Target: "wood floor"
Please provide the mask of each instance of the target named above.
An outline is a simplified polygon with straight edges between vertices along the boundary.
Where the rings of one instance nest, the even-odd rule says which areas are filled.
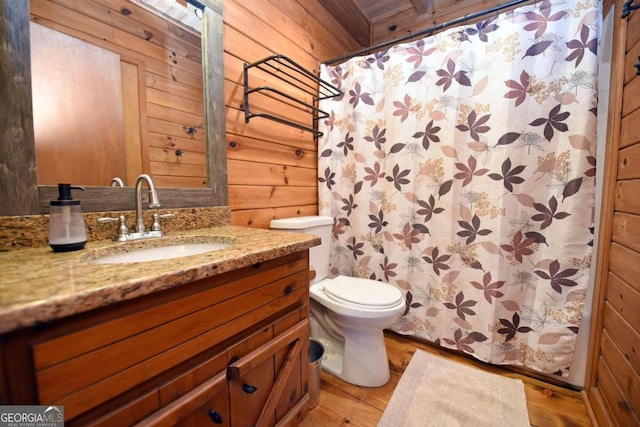
[[[494,366],[481,363],[463,356],[452,354],[444,350],[433,348],[425,344],[411,340],[397,334],[388,332],[385,336],[391,369],[391,379],[387,385],[377,388],[362,388],[344,382],[323,370],[319,403],[312,409],[300,426],[305,427],[326,427],[347,425],[351,427],[364,426],[376,426],[397,384],[402,373],[410,361],[413,354],[417,348],[433,353],[444,354],[468,365],[480,367],[487,371],[501,374],[509,377],[522,379],[524,383],[530,421],[532,426],[553,427],[591,426],[586,407],[579,392],[560,387]]]

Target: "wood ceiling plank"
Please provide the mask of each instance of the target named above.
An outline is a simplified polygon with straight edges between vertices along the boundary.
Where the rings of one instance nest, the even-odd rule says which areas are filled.
[[[432,14],[433,12],[433,4],[432,0],[410,0],[411,4],[412,4],[416,11],[418,16],[420,15],[427,14]]]
[[[364,46],[368,46],[371,44],[370,31],[370,23],[368,19],[359,8],[352,0],[318,0],[319,3],[342,25],[351,33],[356,40]]]

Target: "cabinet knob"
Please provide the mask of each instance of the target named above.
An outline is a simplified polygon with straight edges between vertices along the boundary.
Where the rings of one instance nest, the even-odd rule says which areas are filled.
[[[213,409],[212,409],[210,410],[209,411],[209,415],[213,423],[218,424],[222,424],[223,422],[223,420],[221,414],[217,411]]]
[[[249,394],[254,393],[257,389],[257,387],[252,385],[246,384],[245,383],[242,387],[242,388],[244,392]]]

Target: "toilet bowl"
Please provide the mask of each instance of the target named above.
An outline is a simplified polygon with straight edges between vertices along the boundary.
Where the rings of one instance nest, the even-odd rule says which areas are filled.
[[[393,285],[373,280],[342,276],[327,279],[332,221],[332,217],[311,216],[275,220],[271,222],[271,229],[320,235],[322,244],[310,249],[310,267],[316,271],[316,276],[310,287],[310,319],[311,337],[321,342],[325,349],[321,367],[346,382],[365,387],[377,387],[386,384],[390,377],[389,367],[383,333],[383,329],[391,325],[401,316],[405,309],[405,302],[402,292]]]

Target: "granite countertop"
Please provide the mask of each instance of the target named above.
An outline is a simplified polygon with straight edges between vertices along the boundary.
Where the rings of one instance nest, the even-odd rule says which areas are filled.
[[[170,233],[167,237],[134,243],[138,245],[161,244],[163,239],[174,239],[179,237],[181,243],[188,241],[201,242],[210,239],[235,243],[226,248],[203,254],[165,260],[136,263],[100,265],[92,262],[93,258],[120,251],[123,245],[132,244],[107,241],[88,242],[84,250],[64,253],[55,253],[48,247],[20,250],[0,253],[0,333],[6,332],[65,317],[170,288],[304,250],[320,244],[320,238],[312,235],[234,226],[222,226],[212,228]]]

